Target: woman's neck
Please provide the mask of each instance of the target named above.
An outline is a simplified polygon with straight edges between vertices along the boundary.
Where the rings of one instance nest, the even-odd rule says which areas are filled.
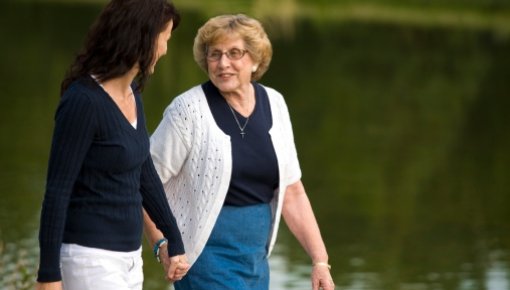
[[[227,93],[221,92],[222,95],[230,106],[243,116],[246,117],[250,115],[253,111],[256,103],[255,92],[254,88],[252,83],[243,90],[232,92]]]
[[[136,76],[136,71],[135,73],[133,69],[125,74],[119,77],[114,78],[103,82],[100,84],[103,86],[104,90],[108,92],[112,98],[122,101],[132,98],[132,92],[131,85],[133,81]]]

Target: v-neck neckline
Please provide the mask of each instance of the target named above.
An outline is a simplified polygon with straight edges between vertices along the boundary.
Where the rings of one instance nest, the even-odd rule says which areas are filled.
[[[140,121],[137,97],[135,96],[133,91],[133,96],[135,104],[135,110],[136,118],[135,122],[137,123],[135,128],[129,120],[124,114],[120,108],[110,95],[102,88],[104,93],[106,94],[106,96],[114,107],[117,112],[118,112],[119,116],[128,127],[132,130],[137,131],[139,127],[140,124],[139,119]]]
[[[105,89],[102,84],[100,84],[94,76],[90,75],[90,76],[95,82],[99,87],[105,96],[114,107],[120,116],[119,116],[122,120],[121,122],[126,124],[127,125],[128,125],[131,130],[138,131],[140,124],[139,119],[140,121],[139,108],[138,99],[132,87],[130,85],[130,87],[132,91],[132,96],[134,100],[135,104],[135,111],[136,119],[133,121],[136,122],[136,129],[130,121],[122,111],[118,105],[108,92]]]

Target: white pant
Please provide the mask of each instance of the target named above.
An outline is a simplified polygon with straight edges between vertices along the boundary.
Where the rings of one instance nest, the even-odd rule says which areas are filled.
[[[63,286],[64,290],[141,290],[143,286],[143,263],[141,255],[141,248],[132,252],[118,252],[81,246],[74,244],[62,244],[61,251],[61,269]]]

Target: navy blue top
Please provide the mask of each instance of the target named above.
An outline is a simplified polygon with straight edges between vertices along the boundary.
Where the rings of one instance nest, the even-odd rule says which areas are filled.
[[[142,205],[158,227],[169,240],[169,256],[184,254],[184,248],[177,224],[167,202],[164,190],[149,153],[149,137],[147,132],[140,94],[135,94],[137,110],[137,130],[132,126],[109,95],[90,77],[84,77],[71,84],[62,97],[55,116],[55,125],[49,162],[46,189],[43,203],[39,236],[40,248],[40,268],[38,274],[38,282],[48,282],[61,280],[59,264],[60,256],[60,249],[62,242],[115,251],[134,251],[140,248],[143,228]]]
[[[269,131],[272,126],[271,108],[266,90],[259,83],[253,82],[255,91],[256,105],[244,130],[245,134],[244,138],[240,135],[241,131],[226,101],[215,86],[209,81],[202,85],[210,108],[216,123],[223,132],[230,136],[232,149],[232,175],[225,202],[225,205],[244,206],[262,203],[269,203],[273,197],[279,181],[278,163]],[[234,110],[241,127],[245,124],[247,119]]]

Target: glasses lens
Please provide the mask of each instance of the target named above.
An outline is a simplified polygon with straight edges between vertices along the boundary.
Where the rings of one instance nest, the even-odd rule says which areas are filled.
[[[223,53],[221,51],[217,50],[211,52],[209,52],[207,56],[210,60],[215,60],[215,61],[220,59]]]
[[[219,50],[214,50],[210,52],[208,52],[207,57],[208,59],[212,61],[216,61],[220,60],[223,54],[225,54],[229,60],[238,60],[242,58],[246,52],[246,50],[242,50],[237,48],[234,48],[227,51],[228,52],[223,52]]]
[[[243,55],[244,53],[240,49],[234,48],[227,52],[227,56],[231,59],[236,60],[240,59]]]

